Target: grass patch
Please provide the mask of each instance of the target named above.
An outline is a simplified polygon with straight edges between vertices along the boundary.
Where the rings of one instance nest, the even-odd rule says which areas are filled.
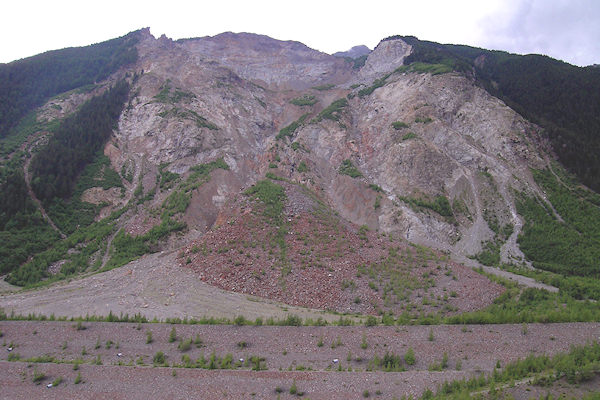
[[[409,126],[409,125],[401,121],[396,121],[391,124],[391,125],[395,130],[399,130],[410,127]]]
[[[324,85],[319,85],[311,88],[319,91],[324,91],[329,90],[335,87],[335,85],[333,84],[322,84]]]
[[[328,107],[327,107],[320,112],[311,122],[320,122],[324,119],[328,119],[334,121],[339,121],[341,117],[341,113],[344,108],[348,106],[348,101],[344,98],[333,101]]]
[[[277,135],[276,136],[277,141],[286,137],[291,137],[296,131],[298,129],[302,126],[309,114],[304,114],[297,120],[293,122],[289,125],[281,129]]]
[[[310,95],[306,94],[302,96],[291,100],[290,99],[290,103],[299,106],[311,106],[317,103],[317,99],[314,95]]]
[[[338,172],[343,175],[347,175],[353,178],[357,178],[363,176],[361,172],[354,166],[351,160],[347,159],[342,161],[342,163],[338,169]]]
[[[427,199],[399,196],[398,199],[406,203],[418,212],[420,208],[425,208],[430,209],[434,211],[440,215],[446,217],[453,217],[453,212],[449,201],[446,196],[441,195],[437,195],[432,202]]]
[[[418,134],[417,136],[414,132],[409,132],[402,136],[402,141],[411,140],[409,139],[414,139],[418,138]]]

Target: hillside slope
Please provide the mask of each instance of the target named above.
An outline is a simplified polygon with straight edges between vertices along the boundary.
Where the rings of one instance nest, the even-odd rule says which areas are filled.
[[[527,266],[527,259],[551,265],[532,251],[532,213],[522,207],[531,198],[561,224],[576,220],[555,203],[537,172],[552,165],[545,133],[483,88],[465,58],[425,59],[420,42],[399,37],[382,41],[367,57],[363,65],[312,50],[298,42],[282,42],[261,35],[227,33],[211,37],[173,41],[165,37],[156,39],[145,29],[132,34],[137,61],[124,66],[91,91],[69,91],[47,102],[19,135],[45,131],[50,136],[63,132],[54,126],[81,116],[84,102],[98,99],[118,82],[129,88],[111,135],[106,135],[102,154],[90,155],[70,197],[47,199],[44,204],[58,229],[71,235],[65,240],[55,237],[34,247],[34,258],[21,257],[2,267],[13,284],[34,285],[45,279],[58,280],[75,273],[109,270],[152,252],[178,250],[181,267],[196,270],[200,279],[228,290],[256,294],[297,305],[361,313],[400,312],[417,306],[425,312],[470,310],[486,306],[501,289],[453,262],[471,257],[491,266],[502,262]],[[283,199],[266,197],[281,206],[277,223],[257,216],[252,200],[265,183],[283,188]],[[19,179],[25,155],[15,150],[5,160]],[[37,224],[44,224],[34,205],[26,203]],[[459,288],[451,277],[463,274],[467,284]],[[578,195],[591,203],[596,198],[582,188]],[[580,268],[561,264],[551,270],[562,272]],[[581,246],[582,260],[588,260],[589,243]],[[408,292],[396,284],[403,277],[410,283]],[[6,235],[13,235],[15,223],[5,223]],[[456,292],[458,299],[449,299],[446,292]],[[474,289],[483,287],[489,298]]]

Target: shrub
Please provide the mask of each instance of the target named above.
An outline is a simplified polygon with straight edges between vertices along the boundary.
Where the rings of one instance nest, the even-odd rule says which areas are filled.
[[[297,129],[301,127],[304,123],[309,114],[304,114],[297,120],[285,127],[280,130],[276,137],[277,140],[282,139],[286,137],[290,137],[295,133]]]
[[[317,101],[316,97],[313,95],[304,94],[303,96],[290,100],[290,103],[299,106],[310,106],[314,105]]]
[[[164,365],[166,361],[166,358],[163,352],[161,351],[159,351],[154,355],[153,360],[153,364],[156,365]]]
[[[347,159],[342,161],[342,163],[339,168],[338,171],[340,174],[347,175],[353,178],[357,178],[363,176],[361,172],[354,166],[351,160]]]
[[[399,130],[404,128],[408,128],[408,125],[405,123],[400,121],[396,121],[391,124],[394,129]]]
[[[190,338],[179,342],[178,348],[180,351],[185,352],[191,349],[192,342],[192,338]]]
[[[33,377],[32,379],[34,383],[39,384],[40,384],[43,379],[45,379],[46,375],[42,372],[40,372],[36,369],[38,368],[34,368],[34,372]]]
[[[405,355],[404,356],[404,361],[405,361],[407,365],[414,365],[416,361],[416,360],[413,348],[411,347],[409,347]]]
[[[405,141],[411,139],[419,138],[418,137],[414,132],[410,132],[402,136],[402,140]]]
[[[341,117],[341,112],[344,108],[348,106],[348,101],[344,98],[333,101],[327,108],[326,108],[319,113],[311,122],[319,122],[324,119],[328,119],[334,121],[338,121]]]
[[[170,332],[169,339],[168,337],[168,342],[171,343],[175,342],[177,338],[177,335],[175,327],[174,326]]]
[[[312,89],[318,90],[321,91],[329,90],[335,87],[335,85],[333,84],[325,84],[321,85],[312,87]]]
[[[298,172],[302,173],[307,172],[309,171],[307,164],[303,161],[301,161],[298,167]]]
[[[297,388],[295,379],[294,379],[289,391],[289,393],[293,395],[297,394]]]
[[[149,344],[153,342],[153,340],[152,331],[148,330],[146,334],[146,344]]]

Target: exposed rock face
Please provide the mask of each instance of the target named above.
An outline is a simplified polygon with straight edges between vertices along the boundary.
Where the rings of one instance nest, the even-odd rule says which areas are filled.
[[[364,80],[372,80],[385,73],[392,71],[403,64],[404,58],[411,54],[412,47],[401,39],[396,39],[394,40],[390,40],[382,41],[369,56],[365,64],[359,71],[359,76]]]
[[[383,86],[364,96],[357,95],[361,87],[349,88],[354,82],[366,85],[401,66],[412,48],[400,39],[381,42],[369,55],[364,66],[357,72],[343,59],[318,52],[296,42],[282,42],[260,35],[224,33],[216,36],[174,42],[165,37],[156,40],[145,30],[138,46],[140,57],[134,72],[142,73],[132,91],[131,105],[123,114],[109,155],[117,171],[133,166],[135,182],[142,182],[144,194],[154,189],[161,168],[186,177],[191,166],[223,158],[231,170],[217,172],[209,184],[196,190],[184,219],[197,236],[211,228],[224,214],[228,199],[270,172],[305,184],[325,198],[341,216],[354,223],[393,233],[410,240],[465,255],[480,251],[481,243],[495,236],[489,226],[491,215],[498,226],[513,225],[514,229],[501,251],[505,258],[521,256],[516,241],[522,223],[515,209],[512,189],[537,191],[528,168],[543,166],[544,160],[530,138],[538,129],[465,77],[456,73],[440,74],[392,73]],[[431,203],[438,197],[446,199],[452,213],[447,215],[410,202],[416,199]],[[307,113],[309,117],[289,136],[277,141],[278,131]],[[338,172],[341,163],[348,158],[363,175],[354,179]],[[348,97],[348,105],[320,119],[318,114],[336,100]],[[166,189],[157,193],[144,207],[158,207],[170,191]],[[290,100],[304,97],[314,99],[314,104],[290,104]]]
[[[237,34],[228,32],[216,36],[182,41],[181,46],[199,59],[213,61],[230,69],[242,78],[251,80],[271,87],[283,88],[304,89],[324,83],[342,83],[350,77],[350,68],[346,62],[330,55],[311,49],[301,43],[293,41],[279,41],[265,36],[245,33]]]

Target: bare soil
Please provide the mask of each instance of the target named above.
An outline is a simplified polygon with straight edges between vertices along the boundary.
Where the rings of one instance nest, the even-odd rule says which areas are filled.
[[[0,381],[4,383],[1,398],[22,398],[34,396],[48,398],[145,398],[159,396],[163,398],[251,398],[253,392],[259,398],[277,398],[276,388],[282,388],[281,398],[293,398],[288,393],[294,379],[298,389],[311,399],[333,399],[360,398],[366,389],[372,397],[389,399],[409,394],[420,395],[427,387],[433,390],[445,380],[459,379],[492,371],[498,359],[502,365],[531,354],[554,354],[567,351],[572,344],[583,344],[598,339],[600,323],[545,324],[529,324],[527,334],[523,334],[521,325],[458,326],[356,327],[336,327],[216,326],[118,323],[84,323],[85,330],[77,330],[73,322],[1,321],[0,326],[4,346],[0,348]],[[213,353],[220,358],[231,352],[234,361],[256,355],[265,358],[266,371],[252,371],[245,364],[233,370],[209,370],[178,368],[184,354],[194,360],[203,356],[207,358]],[[376,355],[381,357],[387,352],[403,356],[410,346],[414,349],[416,363],[404,372],[366,372],[370,360]],[[74,371],[72,365],[55,363],[7,362],[8,354],[19,354],[22,360],[33,357],[50,356],[62,362],[82,361],[79,371],[84,382],[78,385],[73,384],[78,371]],[[184,352],[178,349],[179,340],[199,337],[202,344]],[[440,372],[427,372],[428,365],[440,362],[444,352],[448,353],[448,368]],[[151,368],[153,354],[163,351],[170,367]],[[46,377],[39,386],[32,381],[34,371],[46,373]],[[60,376],[66,381],[57,387],[49,389],[44,386]],[[174,326],[177,339],[170,344],[168,338]],[[152,331],[153,343],[146,344],[147,331]],[[103,365],[90,365],[99,356]],[[461,371],[455,370],[458,360],[462,365]],[[14,348],[11,352],[5,351],[11,344]],[[361,346],[363,340],[367,343],[366,349]]]

